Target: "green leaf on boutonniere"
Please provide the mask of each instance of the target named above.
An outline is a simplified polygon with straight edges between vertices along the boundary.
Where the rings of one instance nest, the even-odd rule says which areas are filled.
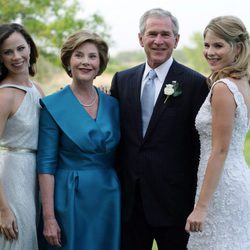
[[[182,94],[182,90],[179,82],[173,81],[171,82],[174,83],[174,88],[175,92],[174,90],[173,96],[176,97]]]
[[[182,94],[182,92],[180,84],[176,81],[172,81],[172,83],[170,84],[166,84],[165,88],[164,89],[164,93],[166,96],[166,98],[164,102],[165,104],[166,102],[170,96],[176,97]]]

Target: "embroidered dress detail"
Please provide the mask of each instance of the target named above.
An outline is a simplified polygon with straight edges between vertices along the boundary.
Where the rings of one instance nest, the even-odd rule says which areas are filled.
[[[218,80],[224,82],[233,95],[236,103],[235,123],[233,128],[231,141],[227,156],[219,183],[210,203],[206,220],[204,225],[203,232],[195,233],[191,233],[189,238],[188,249],[193,250],[250,250],[250,172],[244,157],[243,153],[245,138],[249,128],[247,108],[242,95],[234,83],[227,79]],[[201,150],[200,163],[198,171],[198,181],[196,198],[196,202],[200,193],[201,187],[206,169],[207,163],[211,152],[212,136],[212,132],[211,121],[212,119],[210,97],[211,99],[211,90],[196,117],[196,127],[199,133],[201,144]]]

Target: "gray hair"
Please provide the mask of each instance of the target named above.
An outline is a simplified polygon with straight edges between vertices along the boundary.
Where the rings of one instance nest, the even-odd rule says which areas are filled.
[[[146,27],[146,22],[148,18],[153,17],[168,17],[171,19],[173,26],[173,32],[175,36],[179,34],[179,24],[177,18],[171,14],[171,12],[164,10],[160,8],[155,8],[147,11],[141,16],[139,24],[139,29],[141,34],[144,34]]]

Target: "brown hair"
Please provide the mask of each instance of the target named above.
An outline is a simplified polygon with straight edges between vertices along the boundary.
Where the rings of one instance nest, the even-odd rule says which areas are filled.
[[[61,59],[62,65],[68,75],[71,77],[71,73],[68,67],[69,66],[69,62],[72,55],[76,48],[86,42],[90,42],[96,45],[99,53],[100,59],[100,67],[99,71],[97,75],[101,75],[106,68],[109,60],[108,50],[108,46],[106,42],[98,35],[95,33],[83,30],[84,31],[79,31],[73,34],[67,38],[67,39],[64,43],[61,50]]]
[[[2,45],[5,40],[9,38],[9,36],[15,32],[17,32],[21,34],[29,45],[30,47],[30,54],[29,69],[29,73],[32,77],[36,74],[36,70],[35,65],[37,61],[38,55],[38,51],[36,46],[32,38],[22,25],[15,23],[8,23],[0,25],[0,46]],[[2,81],[8,74],[8,70],[4,65],[3,63],[0,63],[0,71],[1,69],[0,76],[0,81]]]

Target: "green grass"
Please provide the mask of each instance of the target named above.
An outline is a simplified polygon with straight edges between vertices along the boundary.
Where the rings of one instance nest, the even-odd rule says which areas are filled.
[[[249,130],[245,143],[245,149],[244,151],[246,160],[249,166],[250,166],[250,132]]]

